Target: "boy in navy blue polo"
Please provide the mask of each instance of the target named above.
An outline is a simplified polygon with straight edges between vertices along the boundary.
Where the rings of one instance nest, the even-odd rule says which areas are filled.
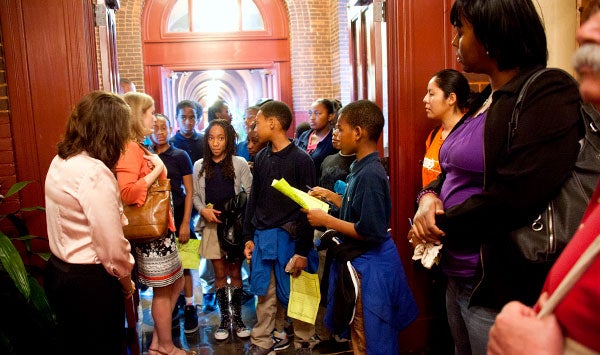
[[[340,219],[318,209],[304,210],[311,225],[336,230],[339,244],[333,243],[328,250],[334,257],[329,280],[329,293],[325,323],[334,334],[345,335],[350,332],[354,353],[383,354],[398,354],[398,332],[415,319],[417,312],[416,304],[408,287],[398,252],[388,230],[391,208],[389,181],[378,156],[377,143],[384,125],[384,118],[380,108],[369,100],[360,100],[349,104],[341,109],[336,128],[342,155],[356,154],[356,161],[351,165],[345,193],[341,196],[327,189],[316,187],[309,194],[330,201],[340,208]],[[357,296],[356,303],[348,294]],[[345,262],[350,260],[351,268]],[[353,308],[355,312],[347,312]]]
[[[306,185],[313,186],[316,180],[315,167],[309,155],[293,144],[286,134],[292,120],[291,111],[285,103],[278,101],[269,101],[261,106],[256,118],[256,130],[260,142],[264,142],[268,145],[257,153],[254,163],[252,189],[247,207],[243,233],[246,240],[244,253],[247,259],[251,261],[250,291],[258,296],[258,302],[256,307],[257,321],[251,333],[251,345],[248,350],[248,355],[259,355],[274,354],[271,333],[275,327],[276,303],[278,301],[287,308],[290,290],[290,275],[284,271],[287,262],[293,259],[292,276],[297,277],[303,269],[307,268],[316,270],[316,256],[312,243],[314,231],[296,203],[271,186],[273,179],[285,179],[292,186],[306,191]],[[299,320],[294,320],[294,342],[298,353],[310,354],[314,343],[315,326]],[[311,258],[314,262],[309,263],[308,256],[312,249]]]

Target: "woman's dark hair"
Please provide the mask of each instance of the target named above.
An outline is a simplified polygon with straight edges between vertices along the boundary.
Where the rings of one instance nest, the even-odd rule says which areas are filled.
[[[214,167],[216,164],[212,158],[212,152],[210,148],[209,137],[211,128],[214,126],[219,126],[223,128],[226,138],[226,144],[225,151],[226,155],[223,161],[223,173],[227,179],[235,179],[235,173],[232,156],[235,155],[235,145],[236,133],[232,125],[227,120],[221,119],[215,119],[210,121],[205,131],[204,144],[204,151],[203,164],[198,176],[204,175],[206,181],[210,180],[214,171]]]
[[[102,161],[108,168],[112,169],[118,161],[130,135],[129,127],[130,115],[130,108],[120,96],[112,93],[100,91],[95,91],[86,95],[80,100],[72,111],[68,120],[65,133],[61,141],[57,144],[59,157],[66,159],[85,151],[91,157]]]
[[[461,110],[468,108],[471,93],[469,84],[467,78],[461,73],[453,69],[444,69],[434,74],[433,78],[436,84],[444,93],[444,97],[447,99],[452,92],[456,95],[457,107]]]
[[[336,112],[336,108],[334,104],[331,100],[324,98],[320,98],[316,100],[315,99],[315,103],[321,104],[326,108],[327,112],[327,114],[335,114]]]
[[[531,0],[456,0],[451,8],[450,20],[454,27],[462,27],[462,20],[469,22],[473,27],[475,36],[488,53],[490,57],[496,60],[500,71],[518,68],[528,68],[539,65],[546,66],[548,57],[546,35],[540,18]]]

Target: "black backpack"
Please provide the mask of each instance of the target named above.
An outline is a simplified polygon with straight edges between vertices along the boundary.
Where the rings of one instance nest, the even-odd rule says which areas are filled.
[[[236,261],[243,260],[243,250],[244,246],[243,237],[243,227],[246,207],[248,195],[243,189],[241,192],[224,203],[220,217],[223,223],[217,224],[217,231],[220,247],[225,253],[225,259],[228,261]]]

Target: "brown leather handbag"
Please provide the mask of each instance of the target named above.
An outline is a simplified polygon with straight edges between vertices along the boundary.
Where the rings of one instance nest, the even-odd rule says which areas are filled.
[[[168,232],[169,220],[169,215],[171,207],[171,191],[169,179],[158,179],[149,187],[145,202],[142,206],[133,205],[123,206],[124,213],[130,223],[122,228],[125,236],[128,240],[139,242],[148,242],[166,236]]]

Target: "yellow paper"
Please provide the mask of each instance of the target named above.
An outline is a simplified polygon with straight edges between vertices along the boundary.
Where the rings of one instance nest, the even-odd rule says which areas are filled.
[[[200,260],[199,249],[201,240],[197,239],[189,239],[188,243],[183,244],[177,241],[177,245],[183,269],[198,269]]]
[[[290,275],[290,295],[287,315],[292,318],[298,319],[311,324],[315,324],[321,296],[320,291],[318,275],[316,274],[312,274],[303,271],[296,279]]]
[[[283,178],[278,180],[274,179],[272,183],[273,187],[284,194],[297,203],[297,204],[306,209],[320,209],[328,213],[329,208],[329,204],[314,197],[310,195],[303,191],[293,187]]]

